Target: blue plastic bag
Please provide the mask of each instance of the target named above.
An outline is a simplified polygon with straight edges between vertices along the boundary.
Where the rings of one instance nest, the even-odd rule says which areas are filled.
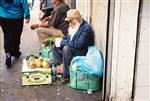
[[[99,49],[95,46],[90,46],[88,49],[87,55],[85,56],[77,56],[73,58],[71,64],[74,64],[75,63],[77,67],[77,70],[79,70],[87,74],[94,75],[99,76],[97,77],[101,77],[103,76],[103,72],[104,62],[101,54]]]

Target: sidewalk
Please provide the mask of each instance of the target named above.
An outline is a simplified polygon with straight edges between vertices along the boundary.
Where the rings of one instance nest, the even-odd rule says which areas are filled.
[[[35,19],[31,21],[29,25],[25,24],[24,29],[22,35],[21,46],[22,56],[18,59],[13,59],[12,64],[13,64],[11,69],[7,69],[5,66],[4,61],[5,63],[5,56],[4,52],[3,47],[0,50],[3,53],[1,54],[0,55],[0,69],[1,73],[0,80],[0,101],[96,101],[100,100],[101,96],[101,91],[93,93],[95,94],[93,95],[89,95],[85,92],[77,90],[75,90],[68,86],[70,84],[53,86],[51,85],[32,86],[28,86],[22,87],[21,83],[20,74],[21,69],[22,65],[22,59],[24,59],[25,58],[27,54],[31,53],[38,54],[39,52],[39,46],[37,38],[36,31],[34,31],[30,30],[30,24],[37,22],[38,22],[38,10],[35,9],[38,9],[37,4],[32,11],[32,19]],[[2,40],[3,35],[1,32],[2,36],[0,40]]]

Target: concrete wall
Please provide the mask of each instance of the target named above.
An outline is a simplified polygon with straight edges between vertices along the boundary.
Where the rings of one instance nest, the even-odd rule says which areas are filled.
[[[108,0],[93,0],[92,4],[90,5],[92,6],[91,11],[91,23],[95,33],[95,41],[98,47],[100,47],[100,48],[102,51],[105,57],[106,45],[106,39],[107,23],[107,15],[108,11],[107,13],[108,9]]]
[[[148,0],[143,0],[141,19],[139,20],[141,20],[140,27],[139,31],[140,31],[139,39],[139,43],[137,59],[137,65],[136,63],[137,67],[136,76],[135,93],[135,100],[138,101],[150,101],[150,58],[149,60],[150,54],[149,52],[150,48],[150,1]]]
[[[70,8],[76,8],[76,0],[63,0],[66,1],[64,2],[68,4]]]
[[[137,27],[138,12],[139,4],[139,0],[134,0],[130,1],[126,0],[115,0],[114,22],[113,39],[112,58],[112,62],[111,86],[111,91],[110,100],[115,101],[130,101],[132,93],[133,76],[134,70],[135,51],[136,47],[136,43]]]
[[[90,23],[95,33],[95,41],[96,45],[100,48],[103,54],[103,56],[105,56],[106,46],[106,38],[107,22],[107,16],[108,4],[108,0],[76,0],[76,8],[79,9],[84,19]]]
[[[83,18],[90,23],[91,12],[90,8],[91,10],[91,0],[76,0],[76,9],[78,9],[82,15]]]

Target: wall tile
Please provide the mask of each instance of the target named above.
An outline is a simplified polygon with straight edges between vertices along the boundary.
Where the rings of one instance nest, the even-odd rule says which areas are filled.
[[[150,78],[149,74],[150,72],[149,65],[138,65],[137,68],[137,75],[138,73],[136,81],[136,86],[143,86],[141,87],[146,86],[150,86]]]
[[[142,17],[150,17],[150,1],[148,0],[142,0],[144,1],[143,4],[143,8]]]
[[[149,93],[150,87],[136,87],[135,96],[134,100],[135,99],[134,101],[149,101],[150,99],[150,91]]]

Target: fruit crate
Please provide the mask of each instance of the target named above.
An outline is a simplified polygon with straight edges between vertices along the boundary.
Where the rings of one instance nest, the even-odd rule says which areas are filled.
[[[23,87],[25,85],[35,85],[48,84],[52,84],[51,69],[52,68],[35,68],[33,69],[29,68],[27,63],[26,59],[23,59],[23,64],[21,74],[22,83]]]

